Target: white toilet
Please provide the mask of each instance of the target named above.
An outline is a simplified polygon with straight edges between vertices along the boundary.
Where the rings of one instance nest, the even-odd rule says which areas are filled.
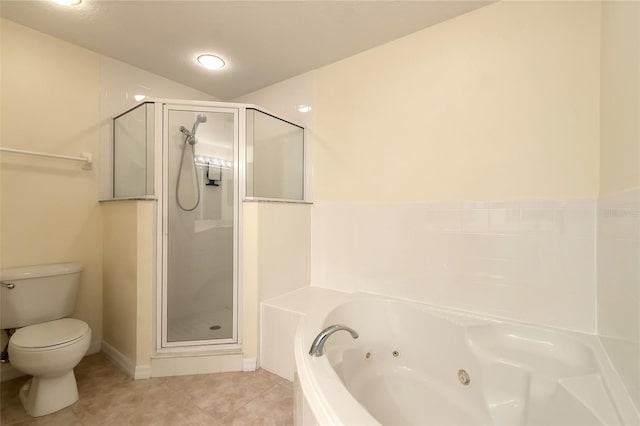
[[[20,389],[20,398],[27,414],[36,417],[46,415],[62,409],[78,401],[78,393],[73,369],[87,352],[91,339],[91,330],[85,322],[76,319],[64,318],[74,312],[82,265],[69,263],[65,264],[43,265],[18,268],[2,269],[0,276],[1,301],[0,324],[1,329],[17,329],[9,341],[9,361],[15,368],[34,377]]]

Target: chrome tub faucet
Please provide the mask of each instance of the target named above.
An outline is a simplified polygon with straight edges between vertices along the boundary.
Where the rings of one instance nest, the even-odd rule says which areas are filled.
[[[335,324],[337,325],[332,325],[326,328],[319,333],[314,340],[309,351],[309,355],[316,357],[322,356],[324,353],[324,345],[329,336],[338,331],[343,330],[348,331],[355,340],[359,337],[358,333],[349,327],[343,325]]]

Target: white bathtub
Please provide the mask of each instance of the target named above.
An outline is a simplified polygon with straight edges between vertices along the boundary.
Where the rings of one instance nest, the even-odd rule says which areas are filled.
[[[342,425],[603,425],[638,424],[640,419],[596,337],[471,316],[419,304],[357,294],[349,301],[331,309],[321,309],[306,316],[297,330],[295,343],[296,375],[296,424]],[[356,330],[360,336],[356,341],[347,332],[339,331],[327,339],[325,356],[312,357],[307,353],[317,333],[331,324],[344,324]],[[466,373],[470,381],[466,386],[458,377]]]

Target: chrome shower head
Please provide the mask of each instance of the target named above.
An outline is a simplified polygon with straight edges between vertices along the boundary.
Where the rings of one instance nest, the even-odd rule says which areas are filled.
[[[202,114],[198,114],[194,123],[192,130],[190,131],[186,128],[184,126],[180,126],[179,130],[185,137],[185,142],[189,143],[190,145],[194,145],[198,142],[196,138],[196,134],[199,124],[207,121],[206,115]]]
[[[207,119],[206,115],[202,114],[198,114],[196,118],[196,120],[194,124],[191,132],[194,138],[195,138],[196,132],[198,127],[200,123],[203,123],[207,121]]]

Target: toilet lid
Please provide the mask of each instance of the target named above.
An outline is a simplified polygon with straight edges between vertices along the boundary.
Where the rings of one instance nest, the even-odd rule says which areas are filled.
[[[89,328],[87,324],[80,320],[68,318],[51,321],[21,328],[16,331],[11,338],[11,345],[26,348],[43,348],[63,344],[77,339],[81,337],[87,332]]]

